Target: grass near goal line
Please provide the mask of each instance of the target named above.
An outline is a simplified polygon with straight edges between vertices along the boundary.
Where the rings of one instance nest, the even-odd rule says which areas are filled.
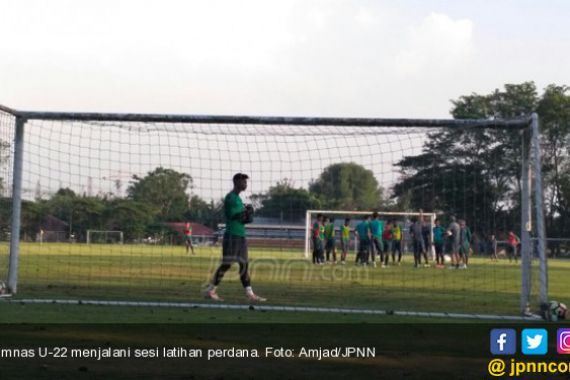
[[[279,305],[369,309],[510,315],[517,315],[519,310],[520,266],[503,259],[493,263],[487,258],[471,257],[469,270],[453,270],[430,268],[413,269],[411,255],[405,254],[402,266],[391,266],[384,269],[355,267],[353,254],[349,255],[348,266],[334,265],[315,266],[301,256],[301,251],[269,250],[251,248],[250,253],[252,282],[256,292],[268,298],[270,305]],[[201,295],[201,290],[219,263],[221,247],[196,247],[196,255],[188,255],[182,246],[113,245],[50,243],[22,243],[21,248],[18,298],[81,299],[178,302],[206,302]],[[570,261],[549,260],[549,298],[566,301]],[[219,290],[227,304],[245,304],[236,266],[226,276]],[[0,246],[0,266],[7,268],[7,243]],[[221,315],[220,310],[211,310],[204,313]],[[534,282],[539,277],[533,267]],[[534,284],[533,293],[539,292]]]

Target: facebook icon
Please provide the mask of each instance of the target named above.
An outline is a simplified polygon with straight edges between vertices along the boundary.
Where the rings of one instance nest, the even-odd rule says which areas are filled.
[[[515,354],[516,350],[516,331],[513,329],[492,329],[490,336],[490,350],[493,355],[510,355]]]

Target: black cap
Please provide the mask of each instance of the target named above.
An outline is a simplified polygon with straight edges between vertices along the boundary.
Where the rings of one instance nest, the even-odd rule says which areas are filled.
[[[236,173],[233,177],[233,181],[235,182],[242,179],[249,179],[249,176],[247,174],[241,173]]]

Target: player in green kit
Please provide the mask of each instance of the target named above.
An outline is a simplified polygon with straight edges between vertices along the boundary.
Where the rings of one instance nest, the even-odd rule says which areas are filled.
[[[326,221],[328,221],[328,218],[324,217],[321,222],[319,226],[319,237],[321,249],[320,249],[318,258],[319,264],[325,264],[324,243],[325,245],[325,228],[324,226]]]
[[[445,228],[441,226],[441,223],[439,219],[435,219],[435,226],[433,229],[433,233],[434,245],[436,256],[436,268],[444,268],[444,255],[443,251],[445,240]]]
[[[367,215],[356,227],[355,231],[359,241],[358,254],[357,252],[356,263],[358,265],[368,265],[369,261],[370,247],[370,237],[371,239],[370,230],[370,226],[371,216]]]
[[[344,223],[341,227],[341,264],[345,265],[346,261],[346,257],[348,252],[350,239],[350,218],[346,218]]]
[[[224,301],[216,292],[217,287],[221,282],[224,275],[234,262],[238,262],[239,266],[240,279],[245,291],[246,298],[250,301],[262,302],[267,300],[258,296],[253,292],[248,271],[248,252],[247,243],[245,237],[246,235],[245,224],[253,222],[253,209],[251,205],[244,206],[239,194],[247,188],[247,179],[249,178],[246,174],[238,173],[233,176],[233,190],[228,193],[224,200],[224,212],[226,220],[226,230],[223,239],[222,262],[216,271],[212,279],[205,292],[205,297],[216,301]]]
[[[330,263],[330,257],[331,251],[333,256],[333,261],[336,265],[337,260],[336,255],[336,246],[335,248],[336,242],[335,236],[336,230],[335,232],[334,218],[326,218],[327,222],[324,227],[325,246],[326,254],[326,261]]]
[[[392,262],[394,265],[395,261],[396,252],[398,252],[398,258],[397,265],[400,265],[402,257],[402,251],[401,247],[402,237],[402,229],[399,223],[394,220],[392,222]]]
[[[375,260],[376,250],[380,258],[380,262],[384,264],[384,247],[382,237],[383,232],[384,228],[384,221],[379,220],[379,216],[377,212],[372,213],[372,219],[370,223],[371,239],[372,239],[371,248],[372,260],[373,266],[376,266]]]

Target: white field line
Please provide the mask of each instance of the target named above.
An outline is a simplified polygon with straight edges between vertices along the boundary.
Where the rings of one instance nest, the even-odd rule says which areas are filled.
[[[258,304],[235,304],[211,303],[156,302],[119,301],[107,300],[47,299],[15,299],[5,298],[7,302],[18,304],[45,304],[78,305],[116,306],[135,307],[185,308],[213,309],[230,310],[247,310],[293,312],[307,312],[326,313],[349,314],[384,315],[407,316],[439,318],[493,320],[522,321],[538,321],[543,319],[539,316],[535,315],[525,316],[514,316],[483,314],[453,313],[437,312],[393,311],[374,309],[346,308],[315,307],[295,306],[285,306]]]

